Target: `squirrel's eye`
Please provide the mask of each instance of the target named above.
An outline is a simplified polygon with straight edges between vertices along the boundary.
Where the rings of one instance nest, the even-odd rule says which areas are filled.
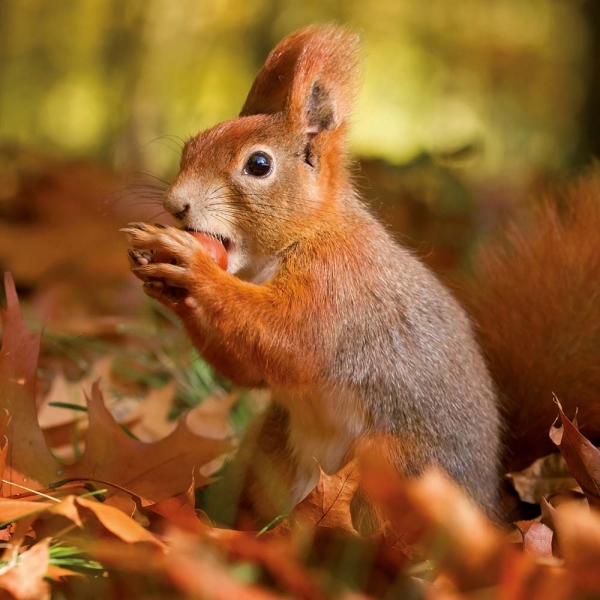
[[[264,152],[260,151],[251,154],[246,163],[244,169],[245,173],[255,177],[266,177],[272,172],[272,159]]]

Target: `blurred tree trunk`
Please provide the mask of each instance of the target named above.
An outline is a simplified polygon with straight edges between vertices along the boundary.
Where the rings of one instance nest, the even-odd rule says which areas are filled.
[[[588,55],[589,65],[589,84],[587,100],[582,117],[582,145],[580,159],[586,165],[592,157],[600,159],[600,0],[586,0],[583,7],[583,15],[587,24],[590,38]]]

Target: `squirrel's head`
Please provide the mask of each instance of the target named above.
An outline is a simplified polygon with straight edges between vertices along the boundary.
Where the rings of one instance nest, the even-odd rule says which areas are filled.
[[[165,196],[164,207],[187,229],[206,232],[222,239],[229,255],[229,271],[235,273],[253,270],[253,263],[272,257],[296,240],[319,219],[335,218],[340,198],[349,185],[346,167],[346,131],[358,80],[357,70],[360,45],[358,36],[341,27],[330,25],[308,27],[288,36],[271,52],[253,84],[239,117],[222,123],[195,136],[184,146],[179,173]]]

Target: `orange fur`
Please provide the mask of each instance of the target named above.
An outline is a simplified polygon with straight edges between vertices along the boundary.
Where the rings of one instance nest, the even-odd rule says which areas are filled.
[[[535,459],[556,450],[548,436],[548,430],[558,414],[552,395],[557,396],[569,417],[573,417],[578,408],[578,422],[583,433],[598,442],[600,436],[600,171],[596,170],[562,192],[557,191],[545,200],[528,224],[509,228],[505,243],[488,246],[481,252],[472,282],[461,292],[468,310],[476,322],[479,339],[493,377],[500,391],[505,424],[505,469],[510,470],[523,468]]]
[[[228,252],[228,273],[220,270],[193,237],[183,231],[137,223],[126,229],[132,241],[133,272],[144,282],[144,291],[179,315],[199,352],[215,369],[241,386],[269,386],[275,405],[249,435],[231,472],[248,471],[241,499],[264,524],[306,496],[318,480],[318,464],[327,472],[338,470],[362,438],[383,437],[395,440],[389,449],[397,470],[413,476],[435,463],[457,480],[490,514],[496,510],[499,424],[492,384],[464,311],[435,277],[407,250],[397,245],[356,196],[347,167],[346,140],[348,120],[358,81],[358,39],[343,27],[309,27],[286,38],[271,53],[253,85],[240,116],[200,133],[185,145],[179,173],[166,195],[163,203],[184,228],[220,237]],[[272,483],[260,479],[268,472],[274,473]],[[266,170],[255,171],[257,156]]]

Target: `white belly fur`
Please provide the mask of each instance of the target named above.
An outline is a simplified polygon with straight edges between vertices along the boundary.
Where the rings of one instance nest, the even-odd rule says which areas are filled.
[[[289,446],[298,466],[293,492],[293,501],[294,505],[305,497],[317,484],[319,477],[319,467],[330,475],[338,470],[351,445],[360,435],[364,434],[367,428],[367,420],[356,399],[352,393],[344,390],[330,389],[312,390],[291,392],[287,390],[274,393],[275,399],[287,408],[290,414],[289,435]]]

